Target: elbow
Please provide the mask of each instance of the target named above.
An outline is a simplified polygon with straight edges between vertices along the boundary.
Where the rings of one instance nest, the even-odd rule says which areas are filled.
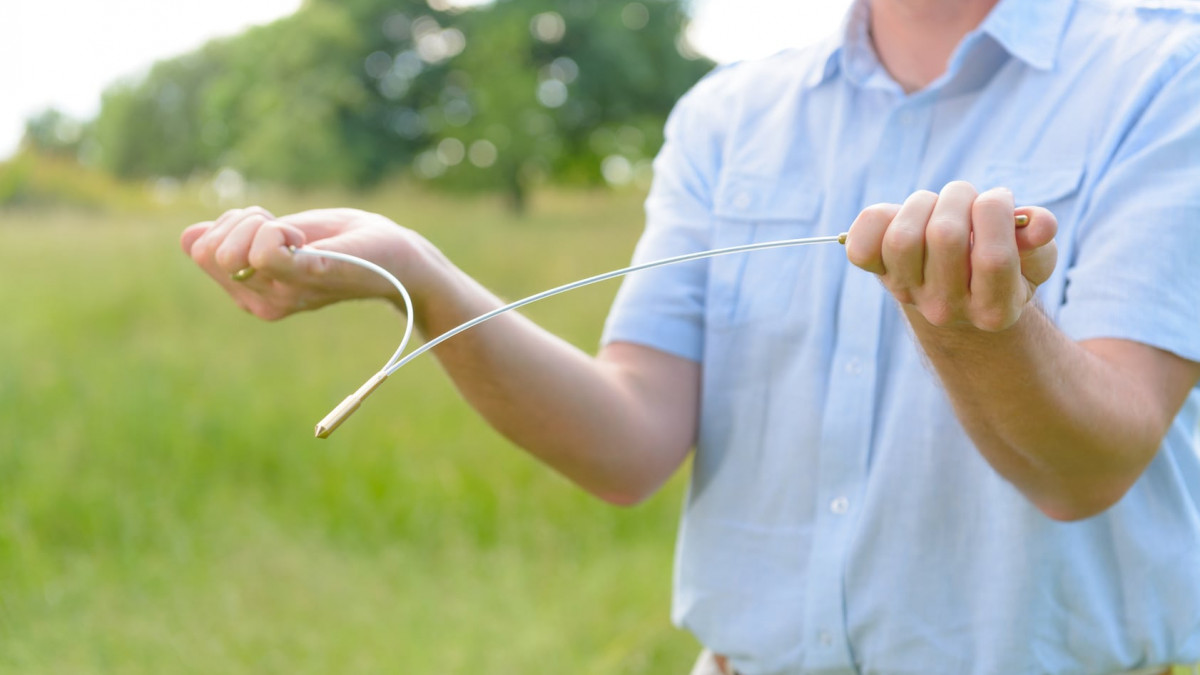
[[[588,490],[593,495],[610,505],[626,508],[630,508],[638,506],[656,494],[669,477],[669,475],[658,477],[638,477],[641,479],[624,481],[620,484],[593,488]]]
[[[1057,503],[1050,505],[1037,504],[1038,509],[1046,516],[1053,520],[1064,523],[1078,522],[1098,515],[1109,508],[1112,504],[1096,505],[1070,505]]]
[[[1099,466],[1097,461],[1081,467],[1077,462],[1074,466],[1062,467],[1053,477],[1048,476],[1036,486],[1030,484],[1025,492],[1028,499],[1047,517],[1060,522],[1076,522],[1100,515],[1121,501],[1139,479],[1157,453],[1160,437],[1136,446],[1130,444],[1125,447],[1136,450],[1126,450],[1122,458],[1105,466]]]
[[[1044,515],[1053,520],[1064,523],[1081,521],[1101,514],[1119,502],[1132,486],[1135,481],[1124,480],[1119,482],[1094,485],[1082,490],[1077,489],[1065,494],[1059,494],[1032,500],[1034,504]]]
[[[657,490],[652,488],[643,490],[601,491],[594,491],[592,494],[606,503],[613,506],[627,508],[631,508],[639,505],[645,501],[654,494]]]

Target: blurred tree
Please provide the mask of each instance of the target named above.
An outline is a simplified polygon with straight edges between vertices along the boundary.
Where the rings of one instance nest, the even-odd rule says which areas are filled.
[[[81,121],[53,108],[49,108],[27,120],[21,144],[22,149],[50,155],[74,157],[78,152],[85,127]]]
[[[593,0],[502,0],[478,9],[460,11],[444,0],[310,0],[293,16],[154,66],[145,77],[116,84],[106,93],[88,138],[98,163],[124,177],[176,176],[231,166],[249,177],[302,186],[330,183],[361,187],[404,167],[420,178],[463,189],[505,189],[519,208],[531,183],[541,177],[580,183],[627,180],[661,144],[661,126],[673,102],[712,64],[683,58],[676,47],[683,19],[677,0],[621,2]],[[39,130],[55,122],[41,119]]]
[[[519,208],[530,181],[548,175],[563,182],[594,183],[605,177],[613,183],[628,180],[639,165],[645,166],[661,144],[661,126],[674,103],[712,64],[683,57],[677,48],[684,17],[677,1],[620,2],[592,0],[500,0],[488,10],[473,12],[463,18],[470,45],[454,63],[470,86],[465,98],[473,112],[469,122],[458,129],[444,128],[435,156],[447,169],[447,177],[467,184],[505,187]],[[467,148],[467,162],[456,162],[459,147]]]

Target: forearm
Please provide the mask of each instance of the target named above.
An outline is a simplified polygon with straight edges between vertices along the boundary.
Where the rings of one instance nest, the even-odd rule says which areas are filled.
[[[662,484],[682,462],[691,446],[691,434],[680,435],[677,425],[663,424],[663,411],[646,399],[642,385],[646,374],[600,358],[591,357],[539,327],[514,311],[500,316],[439,345],[433,351],[464,397],[490,424],[509,439],[594,494],[616,503],[634,503]],[[436,252],[431,252],[414,299],[417,326],[426,337],[435,337],[502,304],[496,297]]]
[[[694,440],[699,392],[699,366],[691,361],[632,344],[611,345],[595,360],[514,313],[508,313],[449,340],[433,350],[468,401],[499,431],[591,492],[616,503],[632,503],[651,493],[682,463]],[[293,255],[291,247],[324,249],[371,260],[402,280],[412,297],[415,323],[425,336],[436,336],[501,305],[500,301],[458,269],[424,238],[377,214],[351,209],[312,210],[277,218],[259,207],[229,211],[216,221],[193,224],[181,235],[181,246],[239,305],[262,319],[273,320],[350,299],[385,298],[402,309],[404,305],[396,289],[375,273],[318,256]],[[253,275],[232,277],[249,266]]]
[[[1156,400],[1117,366],[1068,338],[1036,307],[1030,306],[1009,329],[991,333],[968,326],[936,328],[911,307],[904,307],[911,327],[947,392],[962,423],[988,462],[1049,516],[1062,519],[1086,517],[1107,508],[1126,492],[1155,454],[1170,421]]]

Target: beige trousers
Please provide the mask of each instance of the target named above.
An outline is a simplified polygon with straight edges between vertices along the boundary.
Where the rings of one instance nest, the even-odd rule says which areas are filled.
[[[690,674],[691,675],[735,675],[733,672],[724,670],[713,652],[705,648],[699,656]]]

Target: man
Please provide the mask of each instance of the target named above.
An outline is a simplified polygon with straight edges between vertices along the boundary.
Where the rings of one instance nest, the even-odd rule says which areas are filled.
[[[825,45],[715,71],[684,98],[669,122],[636,258],[646,259],[752,241],[837,232],[853,221],[846,249],[785,249],[656,270],[628,278],[618,296],[599,355],[591,359],[511,313],[445,344],[436,353],[469,401],[501,432],[586,489],[616,504],[635,503],[656,489],[697,448],[678,550],[674,618],[709,648],[696,670],[761,675],[813,673],[1081,674],[1164,671],[1170,663],[1200,661],[1200,463],[1196,455],[1200,345],[1200,10],[1195,3],[1069,0],[861,0],[852,10],[843,33]],[[435,335],[499,303],[415,234],[372,214],[342,210],[308,212],[278,219],[251,208],[185,230],[183,248],[246,308],[267,319],[351,297],[389,296],[389,287],[357,270],[287,254],[284,244],[336,249],[373,259],[397,273],[412,290],[420,329]],[[1028,228],[1013,228],[1015,201],[1033,204]],[[228,275],[251,264],[260,272],[243,284]]]

